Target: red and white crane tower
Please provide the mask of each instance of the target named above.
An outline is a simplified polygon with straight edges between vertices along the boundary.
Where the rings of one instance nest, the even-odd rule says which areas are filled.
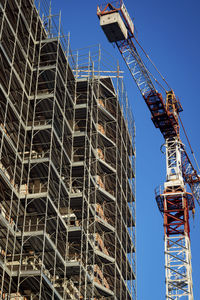
[[[184,299],[193,300],[193,289],[191,259],[190,238],[189,212],[194,213],[195,204],[194,199],[200,204],[200,178],[191,161],[180,138],[180,124],[182,125],[179,113],[183,110],[178,99],[167,83],[138,42],[134,33],[134,24],[122,0],[105,4],[97,7],[97,14],[100,20],[100,24],[109,41],[115,43],[121,54],[147,105],[151,113],[151,118],[156,128],[159,128],[165,140],[166,156],[166,169],[167,173],[163,191],[156,192],[156,199],[158,207],[164,218],[165,252],[166,299],[171,299],[175,300]],[[141,57],[140,52],[143,53],[146,60],[150,61],[161,77],[164,83],[168,86],[168,90],[164,89],[164,93],[158,91],[155,86],[162,87],[162,85],[149,70]],[[190,185],[191,193],[186,191],[186,184]]]

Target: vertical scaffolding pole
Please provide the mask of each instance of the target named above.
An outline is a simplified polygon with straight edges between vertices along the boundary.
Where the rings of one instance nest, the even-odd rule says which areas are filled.
[[[101,51],[100,46],[77,54],[76,67],[70,50],[69,41],[66,47],[61,29],[61,18],[51,14],[51,8],[46,1],[38,1],[37,11],[33,2],[26,1],[4,0],[4,6],[0,5],[3,16],[1,20],[1,33],[2,43],[0,49],[0,87],[2,111],[0,115],[0,229],[1,233],[0,246],[0,289],[1,297],[16,297],[44,299],[120,299],[135,300],[135,272],[132,261],[135,251],[133,244],[132,234],[135,230],[134,215],[135,200],[133,186],[135,171],[132,162],[135,158],[133,135],[128,114],[128,103],[120,70],[116,65],[112,66],[112,59],[104,61],[105,54]],[[17,18],[13,18],[13,11],[17,12]]]

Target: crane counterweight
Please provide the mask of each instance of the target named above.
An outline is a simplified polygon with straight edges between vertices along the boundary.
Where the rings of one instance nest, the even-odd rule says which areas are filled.
[[[120,15],[118,12],[117,12],[110,14],[101,16],[100,21],[100,25],[103,30],[109,41],[110,42],[116,42],[125,39],[127,39],[128,35],[128,33],[127,29],[124,24]]]

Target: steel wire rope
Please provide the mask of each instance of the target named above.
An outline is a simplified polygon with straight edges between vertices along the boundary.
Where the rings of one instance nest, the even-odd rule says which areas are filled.
[[[141,58],[139,54],[132,41],[132,39],[130,44],[128,39],[128,43],[130,47],[131,51],[132,52],[134,53],[131,46],[132,45],[134,46],[134,50],[138,57],[137,58],[134,54],[134,56],[138,64],[141,64],[142,61],[143,66],[144,64],[145,69],[149,75],[151,77],[152,77],[155,82],[166,92],[168,91],[162,86],[162,85],[154,76],[147,67]],[[136,41],[141,48],[142,50],[142,48],[137,41],[136,39]],[[143,71],[141,71],[143,74],[144,75]]]
[[[190,149],[192,154],[198,170],[200,174],[200,169],[195,155],[190,142],[187,134],[182,121],[179,114],[178,115],[179,119],[184,132],[186,138]]]
[[[151,63],[155,69],[158,73],[169,88],[171,90],[172,90],[170,86],[164,77],[160,72],[149,56],[145,51],[141,45],[140,44],[135,37],[134,38],[136,42],[139,46],[147,58]],[[200,173],[200,168],[197,161],[195,154],[191,146],[191,144],[188,137],[185,129],[183,125],[182,121],[180,117],[180,115],[178,115],[179,117],[179,121],[180,119],[181,125],[182,127],[186,138],[188,143],[195,162],[198,170]],[[166,91],[165,89],[153,75],[148,69],[147,70],[152,77],[157,83],[158,84]]]
[[[149,70],[147,67],[147,70],[149,74],[153,79],[165,92],[166,94],[167,92],[167,91],[162,85],[154,76]]]
[[[172,90],[170,86],[164,77],[158,69],[154,63],[146,52],[135,37],[133,37],[138,45],[141,49],[143,53],[144,53],[147,58],[151,63],[155,69],[161,77],[164,82],[165,82],[169,89],[170,90]],[[157,80],[156,81],[157,83]]]
[[[158,73],[169,88],[171,90],[172,90],[170,86],[164,77],[160,72],[149,56],[140,44],[134,36],[134,38],[135,40],[137,44],[138,44],[142,51]],[[178,115],[179,117],[180,122],[184,132],[186,138],[188,143],[195,162],[199,172],[200,172],[200,168],[197,161],[195,154],[191,146],[191,144],[188,137],[185,129],[183,125],[182,121],[180,117],[180,115]],[[154,80],[166,91],[163,87],[152,74],[148,69],[147,70]]]

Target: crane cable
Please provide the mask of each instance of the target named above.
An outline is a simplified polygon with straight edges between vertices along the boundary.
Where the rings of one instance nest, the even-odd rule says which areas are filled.
[[[171,90],[172,90],[170,86],[163,76],[157,68],[156,66],[140,44],[135,37],[134,38],[136,42],[139,46],[147,58],[151,63],[155,69],[159,74],[168,87],[170,91]],[[178,115],[186,138],[190,148],[192,154],[197,167],[200,174],[200,168],[197,161],[196,157],[192,148],[188,137],[185,129],[183,125],[182,121],[180,117],[180,115]],[[148,71],[156,82],[166,91],[164,88],[157,80],[152,74],[149,70]]]
[[[146,68],[148,72],[150,75],[159,86],[167,93],[167,91],[162,85],[154,76],[150,71]]]
[[[140,63],[141,65],[141,61],[143,65],[144,65],[145,69],[149,75],[150,76],[151,76],[156,83],[166,92],[168,91],[162,86],[162,85],[154,76],[149,70],[142,60],[141,59],[137,50],[136,51],[136,47],[133,52],[132,48],[131,50],[133,53],[134,57],[139,65]],[[131,45],[128,41],[128,43],[131,49]],[[135,54],[135,52],[137,54],[137,58]],[[144,74],[142,71],[143,75],[144,75]]]
[[[197,167],[200,174],[200,169],[196,158],[194,152],[192,148],[188,137],[186,131],[184,127],[181,119],[179,113],[178,116],[181,124],[186,138],[190,148],[192,154]]]
[[[136,38],[134,36],[134,38],[136,42],[143,52],[147,58],[151,63],[155,69],[161,77],[168,87],[170,91],[171,90],[172,90],[170,86],[166,80],[157,68],[155,64],[153,62],[149,56],[145,51]],[[197,161],[196,157],[192,148],[188,137],[185,129],[183,125],[182,121],[180,117],[180,115],[178,115],[186,138],[188,143],[195,162],[198,170],[200,174],[200,168]],[[162,88],[166,91],[165,89],[152,74],[148,69],[147,70],[152,77],[157,83]]]
[[[151,63],[155,69],[161,77],[168,87],[170,91],[171,90],[172,90],[170,86],[164,77],[160,72],[154,63],[146,52],[135,37],[134,38],[136,42],[139,46],[147,58]],[[158,84],[158,81],[153,77],[156,81]]]

